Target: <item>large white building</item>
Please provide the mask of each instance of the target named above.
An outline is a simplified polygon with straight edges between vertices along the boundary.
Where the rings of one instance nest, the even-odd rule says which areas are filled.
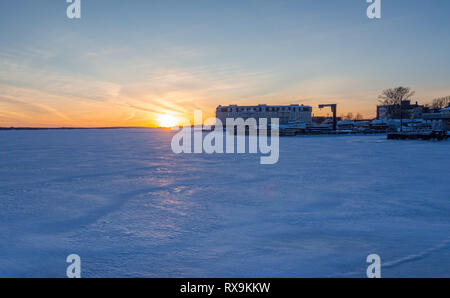
[[[241,118],[245,120],[249,118],[254,118],[259,122],[259,118],[267,118],[270,123],[270,118],[279,118],[279,124],[285,124],[297,122],[303,122],[307,124],[312,124],[312,108],[313,107],[295,104],[297,105],[279,106],[266,105],[250,106],[240,106],[236,105],[224,106],[219,105],[216,110],[216,118],[220,119],[225,126],[226,122],[226,118],[230,118],[234,119]]]

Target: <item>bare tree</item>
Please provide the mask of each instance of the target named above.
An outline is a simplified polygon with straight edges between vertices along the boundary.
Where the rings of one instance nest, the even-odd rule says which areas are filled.
[[[382,94],[379,96],[380,102],[383,105],[389,106],[388,112],[391,116],[393,115],[400,114],[401,119],[401,103],[406,100],[410,100],[415,93],[408,87],[403,87],[399,86],[401,87],[387,89],[383,90]]]
[[[402,101],[411,99],[411,98],[415,93],[415,91],[413,91],[408,87],[403,87],[399,86],[401,87],[387,89],[383,90],[382,94],[379,96],[380,100],[380,103],[384,105],[400,105]]]
[[[355,120],[359,121],[363,120],[363,115],[359,113],[355,116]]]
[[[400,114],[400,131],[403,131],[402,101],[410,100],[415,93],[408,87],[404,87],[400,86],[400,87],[388,89],[383,90],[382,94],[379,96],[381,104],[389,106],[388,112],[391,116],[393,115]]]
[[[432,101],[431,108],[436,109],[441,109],[446,107],[450,105],[450,96],[446,96],[446,97],[437,98]]]
[[[349,113],[341,119],[345,120],[352,120],[353,118],[353,113],[349,112]]]

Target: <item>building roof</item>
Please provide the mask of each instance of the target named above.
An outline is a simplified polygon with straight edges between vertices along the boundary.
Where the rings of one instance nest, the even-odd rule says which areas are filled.
[[[258,105],[231,105],[225,106],[219,105],[218,108],[229,107],[249,108],[256,107],[300,107],[312,107],[310,106],[309,106],[301,104],[280,105],[272,105],[260,104]]]

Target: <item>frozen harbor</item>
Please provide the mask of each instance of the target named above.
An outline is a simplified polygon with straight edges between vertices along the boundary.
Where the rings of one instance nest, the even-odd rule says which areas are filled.
[[[258,155],[176,155],[171,152],[170,143],[173,132],[153,129],[131,129],[127,130],[88,130],[0,131],[0,277],[65,277],[66,265],[65,258],[74,252],[82,257],[82,277],[365,277],[367,255],[375,253],[382,257],[382,277],[450,277],[450,142],[410,141],[388,141],[385,136],[317,136],[280,138],[280,159],[276,165],[260,165]]]

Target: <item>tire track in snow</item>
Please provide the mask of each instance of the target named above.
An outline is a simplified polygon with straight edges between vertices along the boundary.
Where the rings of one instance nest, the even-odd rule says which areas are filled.
[[[450,245],[450,237],[439,244],[433,247],[426,249],[423,251],[415,254],[411,254],[401,258],[392,261],[386,262],[381,261],[381,268],[394,268],[405,263],[407,263],[422,260],[430,255],[443,249]],[[365,274],[365,272],[357,271],[349,272],[338,274],[333,274],[328,277],[336,277],[355,276],[359,276],[361,273]]]
[[[402,258],[392,261],[384,263],[382,261],[382,268],[393,268],[404,263],[406,263],[416,261],[423,259],[429,255],[433,253],[443,249],[450,244],[450,238],[449,238],[436,246],[431,248],[429,248],[421,252],[416,254],[412,254]]]

